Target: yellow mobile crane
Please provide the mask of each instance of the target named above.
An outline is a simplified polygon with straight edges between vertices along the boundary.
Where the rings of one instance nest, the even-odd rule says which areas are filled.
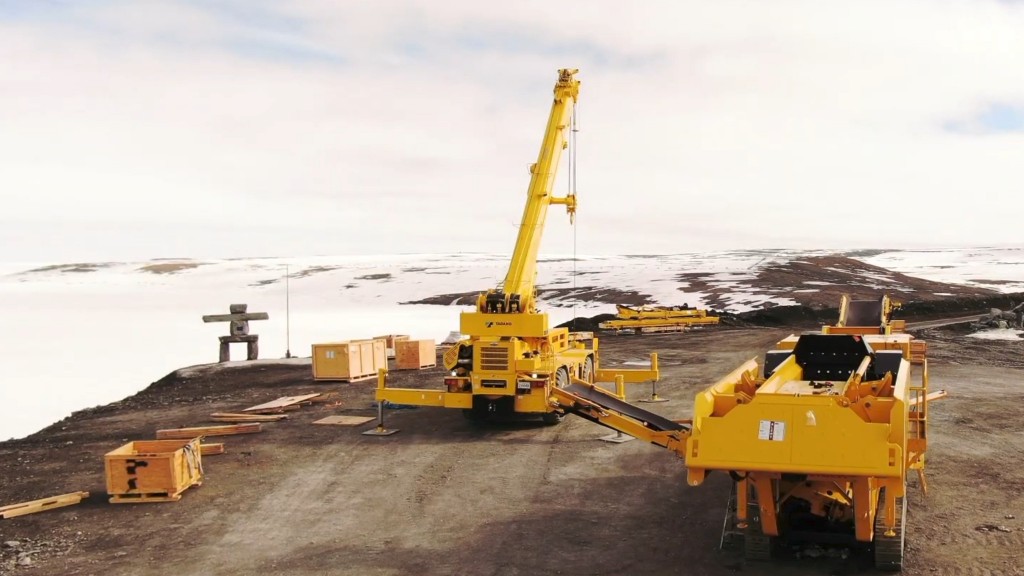
[[[565,328],[549,328],[547,314],[537,310],[536,299],[537,257],[549,205],[565,205],[571,223],[578,203],[573,192],[564,197],[554,197],[553,188],[562,151],[568,147],[568,133],[580,87],[575,69],[560,69],[554,89],[554,98],[537,161],[530,168],[531,178],[514,252],[502,286],[479,294],[474,311],[460,313],[460,331],[467,337],[445,352],[443,362],[449,374],[444,380],[444,390],[387,388],[385,376],[380,378],[376,395],[378,402],[460,408],[468,418],[475,420],[510,414],[533,414],[541,416],[546,423],[556,424],[563,415],[548,402],[551,389],[568,386],[572,378],[591,383],[596,381],[639,382],[658,379],[657,356],[652,353],[650,370],[599,370],[597,343],[595,339],[592,349]]]

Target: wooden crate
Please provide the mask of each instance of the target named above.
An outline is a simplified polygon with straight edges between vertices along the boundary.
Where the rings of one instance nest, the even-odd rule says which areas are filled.
[[[927,356],[927,342],[925,341],[915,339],[910,341],[910,362],[913,364],[923,364]]]
[[[111,503],[167,502],[180,500],[182,492],[193,485],[201,485],[203,477],[201,458],[200,437],[187,440],[151,440],[130,442],[106,454],[105,459],[106,484]]]
[[[312,367],[314,380],[337,380],[351,382],[375,378],[379,369],[387,367],[385,341],[380,339],[356,340],[347,342],[312,344]]]
[[[391,335],[374,336],[373,339],[383,339],[385,342],[386,353],[388,358],[395,358],[395,342],[398,341],[411,339],[409,335],[405,335],[389,334]]]
[[[396,342],[395,366],[396,370],[410,369],[418,369],[436,366],[436,359],[437,355],[434,340],[430,339],[425,340],[402,340]]]

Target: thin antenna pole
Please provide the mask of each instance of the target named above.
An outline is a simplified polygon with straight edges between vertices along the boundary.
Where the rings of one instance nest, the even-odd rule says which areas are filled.
[[[285,267],[286,269],[285,283],[286,281],[286,358],[291,358],[290,347],[290,289],[289,280],[290,278],[289,267],[286,263]]]

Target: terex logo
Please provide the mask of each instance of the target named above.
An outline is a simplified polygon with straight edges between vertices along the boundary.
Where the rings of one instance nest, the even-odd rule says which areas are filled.
[[[499,326],[512,326],[512,322],[508,321],[489,321],[484,324],[488,329],[496,325]]]

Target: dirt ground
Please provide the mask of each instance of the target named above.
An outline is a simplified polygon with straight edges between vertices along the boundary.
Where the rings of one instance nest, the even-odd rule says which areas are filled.
[[[480,426],[466,421],[458,411],[428,408],[387,410],[388,425],[402,431],[386,438],[359,435],[369,427],[312,426],[312,421],[331,414],[372,415],[372,383],[314,383],[308,360],[290,363],[242,362],[180,370],[120,403],[81,412],[25,439],[0,443],[0,505],[85,489],[93,496],[79,505],[0,521],[0,574],[52,575],[275,574],[315,575],[478,574],[500,576],[535,574],[873,574],[867,555],[829,553],[750,564],[736,551],[718,547],[730,479],[713,474],[702,487],[687,487],[683,462],[662,449],[637,441],[613,444],[598,441],[610,431],[573,416],[553,428],[529,423]],[[956,330],[928,330],[931,388],[949,390],[950,398],[932,405],[927,497],[911,491],[905,574],[1024,574],[1024,434],[1024,342],[969,342]],[[228,453],[204,458],[205,483],[187,491],[178,503],[111,505],[106,501],[102,455],[128,441],[153,438],[155,429],[212,424],[207,415],[311,391],[340,391],[343,406],[309,405],[255,434],[224,437]],[[657,392],[671,402],[645,406],[672,418],[689,417],[694,393],[791,332],[787,328],[720,328],[682,334],[604,337],[601,341],[604,366],[644,360],[652,350],[660,354],[662,375]],[[395,386],[436,385],[442,369],[391,372]],[[649,396],[649,385],[638,385],[629,392],[632,401]]]

